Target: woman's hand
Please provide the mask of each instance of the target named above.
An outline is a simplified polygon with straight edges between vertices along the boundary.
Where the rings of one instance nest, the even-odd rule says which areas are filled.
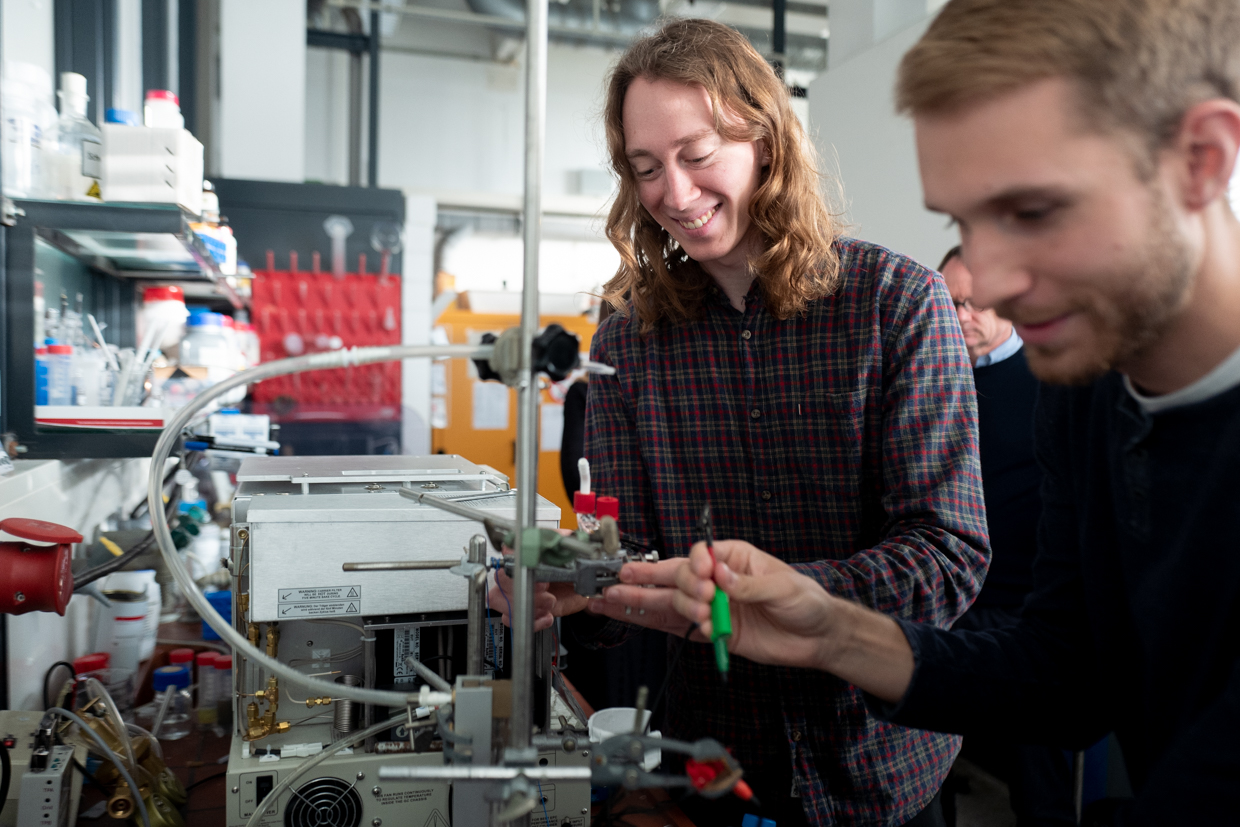
[[[565,583],[536,583],[534,594],[534,630],[539,631],[551,627],[554,618],[581,612],[586,606],[588,599],[575,593],[571,584]],[[495,583],[488,595],[491,608],[500,612],[505,625],[511,626],[512,620],[510,616],[513,596],[513,581],[502,568],[496,570]]]

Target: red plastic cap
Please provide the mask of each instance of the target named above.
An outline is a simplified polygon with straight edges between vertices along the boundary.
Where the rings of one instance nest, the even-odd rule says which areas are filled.
[[[151,89],[146,92],[145,97],[146,100],[165,100],[179,106],[179,99],[177,95],[169,90],[155,89]]]
[[[214,667],[218,670],[232,670],[232,655],[217,655],[214,662]]]
[[[578,491],[574,495],[573,507],[575,512],[582,514],[593,514],[596,509],[596,495],[593,493],[585,493]]]
[[[605,516],[609,516],[618,521],[619,515],[619,502],[616,497],[601,496],[597,498],[597,505],[596,514],[600,519]]]
[[[91,672],[107,668],[110,661],[110,654],[105,652],[99,652],[81,656],[73,660],[73,667],[76,673],[80,675],[86,672]]]
[[[173,649],[169,654],[169,662],[172,664],[181,664],[194,662],[195,656],[194,649],[186,648]]]
[[[58,544],[83,542],[83,536],[75,530],[65,526],[45,521],[23,518],[10,518],[0,522],[0,530],[13,536],[40,543],[54,543]],[[71,350],[70,346],[63,346]]]
[[[230,316],[222,314],[221,319],[223,326],[227,328],[235,328],[236,326],[233,318]]]
[[[36,355],[48,355],[48,350],[47,346],[41,346],[37,347],[35,351]]]
[[[51,355],[70,355],[74,352],[72,346],[68,345],[62,345],[58,344],[48,346],[48,353]]]
[[[184,304],[184,293],[181,287],[170,285],[168,286],[154,286],[146,287],[143,294],[143,298],[144,302],[168,301],[176,301]]]
[[[209,667],[213,667],[215,662],[219,656],[218,653],[211,651],[204,651],[197,654],[196,658],[196,662],[199,668]]]

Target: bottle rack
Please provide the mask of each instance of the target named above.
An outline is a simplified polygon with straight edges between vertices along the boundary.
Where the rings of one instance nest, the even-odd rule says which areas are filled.
[[[255,273],[252,285],[252,318],[261,343],[262,362],[333,349],[400,344],[401,340],[401,282],[399,276],[366,273],[364,255],[359,262],[359,272],[344,273],[342,278],[318,270],[317,261],[310,271],[298,271],[296,253],[292,253],[288,270],[274,270],[273,256],[268,256],[268,269]],[[277,413],[352,421],[397,419],[401,400],[401,363],[391,362],[277,377],[252,388],[251,394],[256,406],[268,405]]]

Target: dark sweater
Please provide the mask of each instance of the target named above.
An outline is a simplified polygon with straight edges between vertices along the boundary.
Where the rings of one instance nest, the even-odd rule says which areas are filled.
[[[1041,512],[1040,486],[1043,477],[1035,459],[1033,443],[1033,416],[1039,383],[1028,369],[1023,347],[1013,355],[997,363],[974,369],[978,411],[979,446],[986,510],[993,558],[982,590],[973,607],[1018,612],[1032,585],[1032,564],[1037,551],[1036,531]]]
[[[900,621],[914,651],[916,667],[911,687],[890,718],[897,723],[940,731],[1009,733],[1021,739],[1081,746],[1115,730],[1138,798],[1118,817],[1120,825],[1235,824],[1240,817],[1240,568],[1236,526],[1240,519],[1240,387],[1196,404],[1149,416],[1126,392],[1118,375],[1110,374],[1087,388],[1042,388],[1037,417],[1037,447],[1046,475],[1034,588],[1017,626],[985,632],[951,632]]]

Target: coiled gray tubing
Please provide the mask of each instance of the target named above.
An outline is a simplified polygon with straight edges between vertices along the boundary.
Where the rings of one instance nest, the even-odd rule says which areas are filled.
[[[346,698],[339,698],[334,701],[334,728],[335,732],[342,735],[352,732],[355,727],[354,702]],[[342,675],[336,679],[336,683],[352,687],[361,686],[361,677],[354,675]]]

